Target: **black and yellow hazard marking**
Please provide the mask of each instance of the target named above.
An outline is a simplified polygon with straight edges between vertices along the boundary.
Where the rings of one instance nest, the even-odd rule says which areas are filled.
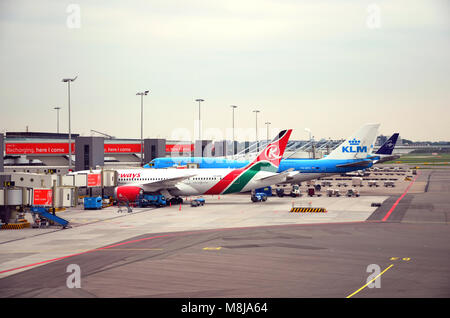
[[[23,222],[21,223],[15,223],[3,224],[0,229],[18,229],[22,229],[30,227],[30,223],[28,222]]]
[[[325,213],[328,211],[324,208],[312,208],[298,207],[294,207],[292,208],[291,208],[290,212],[310,213]]]

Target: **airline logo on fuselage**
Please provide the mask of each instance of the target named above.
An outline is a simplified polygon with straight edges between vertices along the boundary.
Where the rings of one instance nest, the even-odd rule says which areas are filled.
[[[389,141],[386,145],[387,148],[390,149],[394,148],[394,145],[392,141]]]
[[[361,141],[354,138],[353,140],[349,140],[349,142],[350,146],[343,146],[342,148],[342,152],[345,153],[352,153],[367,152],[367,146],[360,146]]]
[[[343,146],[342,148],[342,152],[345,153],[353,153],[366,152],[367,154],[367,146]]]
[[[280,154],[280,150],[278,146],[275,144],[268,146],[265,152],[265,157],[271,161],[276,160],[281,158]]]
[[[121,178],[132,178],[130,179],[140,178],[141,174],[142,173],[122,173],[118,176]]]

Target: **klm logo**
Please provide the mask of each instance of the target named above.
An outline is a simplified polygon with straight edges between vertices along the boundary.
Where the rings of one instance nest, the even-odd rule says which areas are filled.
[[[349,141],[350,146],[343,146],[342,148],[342,152],[345,153],[358,153],[363,152],[367,153],[367,146],[360,146],[361,141],[354,138],[354,139]]]

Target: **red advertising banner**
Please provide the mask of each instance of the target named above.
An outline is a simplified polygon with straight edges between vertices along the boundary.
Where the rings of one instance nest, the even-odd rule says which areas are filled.
[[[5,153],[8,154],[68,154],[69,150],[68,143],[5,143]],[[72,153],[76,152],[75,151],[75,144],[71,143]]]
[[[5,151],[7,155],[33,154],[54,155],[67,155],[69,152],[68,143],[5,143]],[[129,143],[127,144],[104,144],[104,153],[114,154],[115,153],[141,153],[141,144],[133,143]],[[194,152],[194,144],[166,144],[166,152]],[[75,154],[75,143],[71,143],[72,154]]]
[[[166,152],[193,152],[194,150],[194,145],[192,144],[172,144],[170,145],[166,145]]]
[[[101,186],[101,175],[99,174],[88,174],[87,179],[87,183],[88,187],[92,187]]]
[[[34,189],[33,194],[33,205],[40,206],[48,206],[52,205],[52,189]]]
[[[5,148],[6,154],[14,155],[15,154],[60,154],[64,155],[69,153],[68,143],[6,143]],[[141,149],[141,144],[104,144],[104,153],[140,153]],[[72,153],[75,154],[75,143],[71,143]]]
[[[141,151],[141,144],[104,144],[104,152],[107,153],[140,153]]]

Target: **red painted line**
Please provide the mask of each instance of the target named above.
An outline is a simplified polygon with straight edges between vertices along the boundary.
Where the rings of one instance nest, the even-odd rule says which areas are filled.
[[[409,185],[405,191],[396,201],[392,206],[390,210],[387,213],[382,220],[382,222],[386,222],[389,217],[395,209],[399,203],[407,193],[410,189],[420,174],[420,171],[416,176],[410,183]]]

